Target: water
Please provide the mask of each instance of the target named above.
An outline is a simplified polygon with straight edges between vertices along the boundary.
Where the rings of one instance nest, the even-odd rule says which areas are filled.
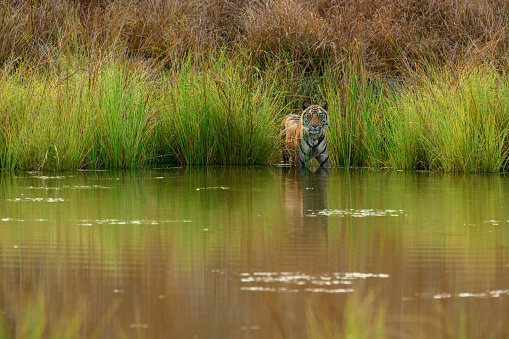
[[[505,337],[509,332],[509,222],[509,177],[498,175],[490,176],[336,170],[298,173],[282,168],[181,168],[134,172],[73,172],[56,175],[27,173],[0,176],[0,308],[8,332],[21,336],[39,320],[47,324],[43,337],[57,331],[62,319],[75,325],[72,329],[82,337],[201,338],[253,338],[329,336],[374,331],[379,318],[388,337]],[[353,318],[361,322],[357,329],[347,325]]]

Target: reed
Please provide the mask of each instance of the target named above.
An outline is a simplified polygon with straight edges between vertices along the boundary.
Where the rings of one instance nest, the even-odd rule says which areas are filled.
[[[323,77],[322,96],[329,101],[331,125],[328,131],[328,146],[331,150],[331,159],[334,164],[348,167],[355,166],[378,166],[386,162],[384,155],[384,144],[385,118],[390,100],[385,96],[383,83],[376,83],[369,79],[362,66],[353,62],[343,67],[327,66],[327,71]]]
[[[1,130],[2,148],[0,152],[0,161],[3,169],[29,169],[33,170],[50,169],[59,170],[69,168],[80,168],[83,164],[86,150],[90,145],[90,130],[86,129],[88,117],[80,108],[78,91],[79,87],[62,84],[57,77],[45,76],[29,71],[19,72],[11,76],[4,76],[0,82],[1,119],[2,123]]]
[[[323,95],[330,101],[331,124],[328,141],[334,165],[349,166],[387,167],[400,170],[413,170],[417,169],[450,172],[499,172],[507,169],[508,145],[507,141],[508,127],[507,76],[491,66],[472,67],[465,69],[428,67],[428,74],[415,74],[405,83],[390,82],[386,79],[371,80],[361,66],[351,66],[341,69],[329,68],[324,77]]]
[[[282,117],[291,112],[298,113],[302,100],[329,100],[331,125],[328,131],[328,143],[333,164],[337,166],[389,167],[400,170],[420,169],[450,172],[498,172],[506,170],[508,154],[507,139],[509,110],[507,76],[490,65],[458,69],[429,67],[427,74],[415,74],[404,84],[371,75],[361,64],[354,61],[345,65],[327,65],[323,77],[312,77],[286,64],[268,71],[261,71],[253,65],[249,56],[239,53],[234,56],[225,52],[214,57],[202,56],[198,66],[192,57],[178,67],[168,70],[111,57],[88,63],[84,60],[63,58],[53,73],[24,67],[0,77],[0,105],[1,133],[0,164],[3,169],[46,170],[60,170],[84,168],[132,168],[171,163],[194,165],[269,164],[280,161],[279,126]]]
[[[482,68],[474,68],[463,72],[451,71],[439,72],[432,74],[431,78],[421,77],[422,82],[418,86],[419,90],[407,93],[407,97],[401,106],[402,113],[411,116],[412,122],[418,131],[419,143],[423,153],[424,167],[433,170],[468,172],[496,172],[504,170],[507,164],[508,150],[507,138],[509,119],[508,109],[509,101],[507,97],[509,89],[505,75],[501,74],[491,67],[487,66]]]
[[[278,129],[284,109],[283,101],[284,95],[277,82],[270,72],[263,74],[243,61],[236,62],[221,56],[209,64],[202,70],[197,72],[189,62],[176,74],[171,75],[171,79],[164,90],[165,109],[160,116],[160,143],[164,148],[159,151],[184,164],[222,165],[227,164],[264,164],[274,160],[278,155]]]
[[[248,60],[229,59],[222,55],[215,58],[203,57],[204,67],[197,68],[191,58],[177,69],[160,72],[155,68],[142,67],[131,62],[109,57],[90,64],[82,60],[61,60],[62,73],[19,70],[0,79],[0,117],[3,121],[0,137],[4,146],[0,151],[1,167],[7,169],[42,170],[60,170],[84,168],[135,168],[157,163],[173,163],[199,165],[252,164],[265,164],[275,161],[278,155],[278,132],[281,115],[285,114],[285,87],[280,87],[280,75],[269,72],[263,73],[248,64]]]
[[[2,108],[1,118],[3,122],[1,136],[4,146],[0,152],[1,168],[33,170],[59,170],[85,168],[130,168],[146,164],[153,155],[150,135],[151,127],[149,120],[152,113],[149,98],[152,91],[144,86],[148,82],[140,81],[136,69],[121,66],[113,61],[98,68],[80,69],[71,59],[70,64],[60,75],[49,73],[41,74],[36,71],[20,70],[13,75],[5,75],[0,82],[0,100]]]
[[[89,153],[89,160],[92,167],[109,168],[134,168],[148,164],[153,159],[154,153],[153,135],[155,108],[156,100],[151,99],[155,95],[155,90],[151,83],[143,78],[137,68],[130,68],[125,65],[118,65],[110,62],[101,72],[95,83],[96,86],[90,110],[94,120],[93,124],[95,138],[94,147]]]

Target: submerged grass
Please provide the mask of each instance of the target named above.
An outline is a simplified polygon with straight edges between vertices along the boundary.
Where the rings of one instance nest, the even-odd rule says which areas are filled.
[[[331,319],[335,318],[331,314],[318,316],[316,313],[311,311],[310,309],[306,310],[307,328],[307,338],[343,338],[376,339],[389,338],[391,333],[387,325],[386,306],[376,305],[373,292],[364,297],[360,297],[357,293],[353,293],[346,298],[343,309],[342,321],[335,321]]]

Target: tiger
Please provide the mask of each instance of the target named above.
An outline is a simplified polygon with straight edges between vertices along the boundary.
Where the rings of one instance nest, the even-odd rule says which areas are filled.
[[[285,117],[281,125],[281,136],[283,144],[283,162],[286,163],[290,162],[295,166],[305,167],[306,161],[316,158],[320,166],[326,168],[330,168],[331,164],[327,150],[326,137],[326,129],[329,124],[328,104],[325,100],[319,105],[312,105],[304,101],[302,107],[302,115],[290,114]]]

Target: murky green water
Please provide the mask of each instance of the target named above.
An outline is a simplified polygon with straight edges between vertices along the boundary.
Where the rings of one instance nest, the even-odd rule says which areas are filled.
[[[42,294],[47,301],[44,314],[78,315],[82,322],[79,332],[83,337],[210,338],[238,338],[305,337],[343,333],[353,316],[365,319],[369,328],[380,313],[387,337],[487,337],[503,337],[509,334],[509,211],[509,178],[505,176],[449,175],[339,170],[298,173],[279,168],[189,168],[134,172],[75,172],[56,175],[23,174],[0,176],[0,310],[10,332],[20,331],[20,323],[31,311],[24,307]]]

